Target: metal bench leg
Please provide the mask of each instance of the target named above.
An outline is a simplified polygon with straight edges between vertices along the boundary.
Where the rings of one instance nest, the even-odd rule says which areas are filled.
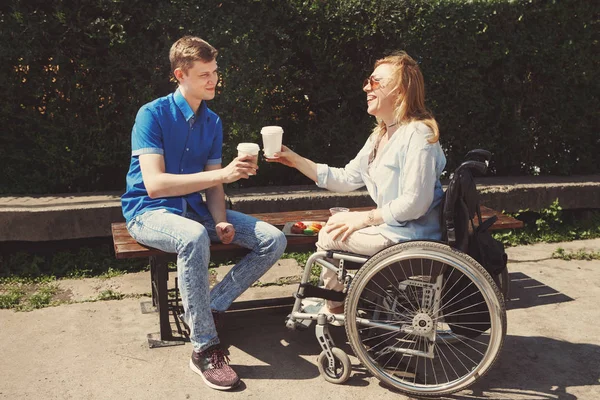
[[[150,259],[152,284],[153,304],[156,305],[159,315],[160,335],[152,334],[147,335],[150,348],[185,344],[185,338],[181,337],[174,337],[169,318],[168,289],[168,256],[152,256]]]
[[[154,284],[156,280],[156,257],[151,257],[149,258],[150,268],[151,277],[152,295],[152,305],[153,307],[157,307],[157,297],[156,288]]]
[[[167,260],[163,257],[153,257],[155,260],[156,275],[155,273],[157,292],[157,301],[160,325],[160,334],[161,340],[172,340],[173,338],[171,327],[169,321],[168,292],[168,275]]]

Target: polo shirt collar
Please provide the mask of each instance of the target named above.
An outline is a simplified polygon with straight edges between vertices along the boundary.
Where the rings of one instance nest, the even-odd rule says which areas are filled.
[[[183,96],[178,88],[174,94],[174,100],[176,104],[182,113],[186,121],[190,121],[194,117],[194,113],[184,97]],[[205,113],[207,108],[206,101],[201,101],[198,111],[198,118],[202,117]]]

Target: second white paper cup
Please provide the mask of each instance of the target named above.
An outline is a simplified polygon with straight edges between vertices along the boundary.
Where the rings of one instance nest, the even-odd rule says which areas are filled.
[[[261,133],[263,140],[263,150],[266,157],[269,158],[273,157],[275,153],[281,151],[283,130],[281,126],[266,126],[261,129]]]
[[[347,208],[343,207],[333,207],[329,209],[331,215],[334,215],[340,212],[347,212],[351,211]]]
[[[249,155],[253,157],[253,163],[257,164],[258,160],[258,155],[260,148],[258,144],[254,143],[239,143],[237,147],[238,153],[238,157],[242,156]],[[253,175],[255,174],[250,174]]]

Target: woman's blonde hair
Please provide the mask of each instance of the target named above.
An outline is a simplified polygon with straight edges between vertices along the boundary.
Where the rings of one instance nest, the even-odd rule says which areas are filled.
[[[430,111],[425,106],[425,94],[424,79],[417,62],[413,59],[404,51],[399,51],[376,61],[374,69],[383,64],[388,64],[392,66],[394,71],[392,77],[391,84],[394,85],[393,90],[398,90],[398,94],[394,106],[394,121],[401,124],[419,120],[431,129],[433,133],[433,137],[429,139],[430,144],[438,141],[439,137],[439,130],[438,125]],[[388,131],[383,120],[379,120],[373,132],[376,138]]]

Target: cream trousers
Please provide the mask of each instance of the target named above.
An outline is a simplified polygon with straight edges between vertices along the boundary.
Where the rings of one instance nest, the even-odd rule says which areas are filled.
[[[325,227],[319,231],[318,239],[316,246],[318,250],[338,250],[351,252],[363,255],[371,256],[381,250],[394,244],[395,243],[380,234],[370,234],[364,233],[364,230],[359,230],[354,232],[344,241],[339,240],[342,235],[338,236],[337,240],[333,240],[330,234],[325,231]],[[321,273],[321,277],[324,283],[325,288],[338,291],[343,291],[343,283],[338,280],[337,274],[324,267]],[[342,302],[328,301],[327,305],[329,309],[335,308],[345,304]],[[337,260],[328,260],[337,265]]]

